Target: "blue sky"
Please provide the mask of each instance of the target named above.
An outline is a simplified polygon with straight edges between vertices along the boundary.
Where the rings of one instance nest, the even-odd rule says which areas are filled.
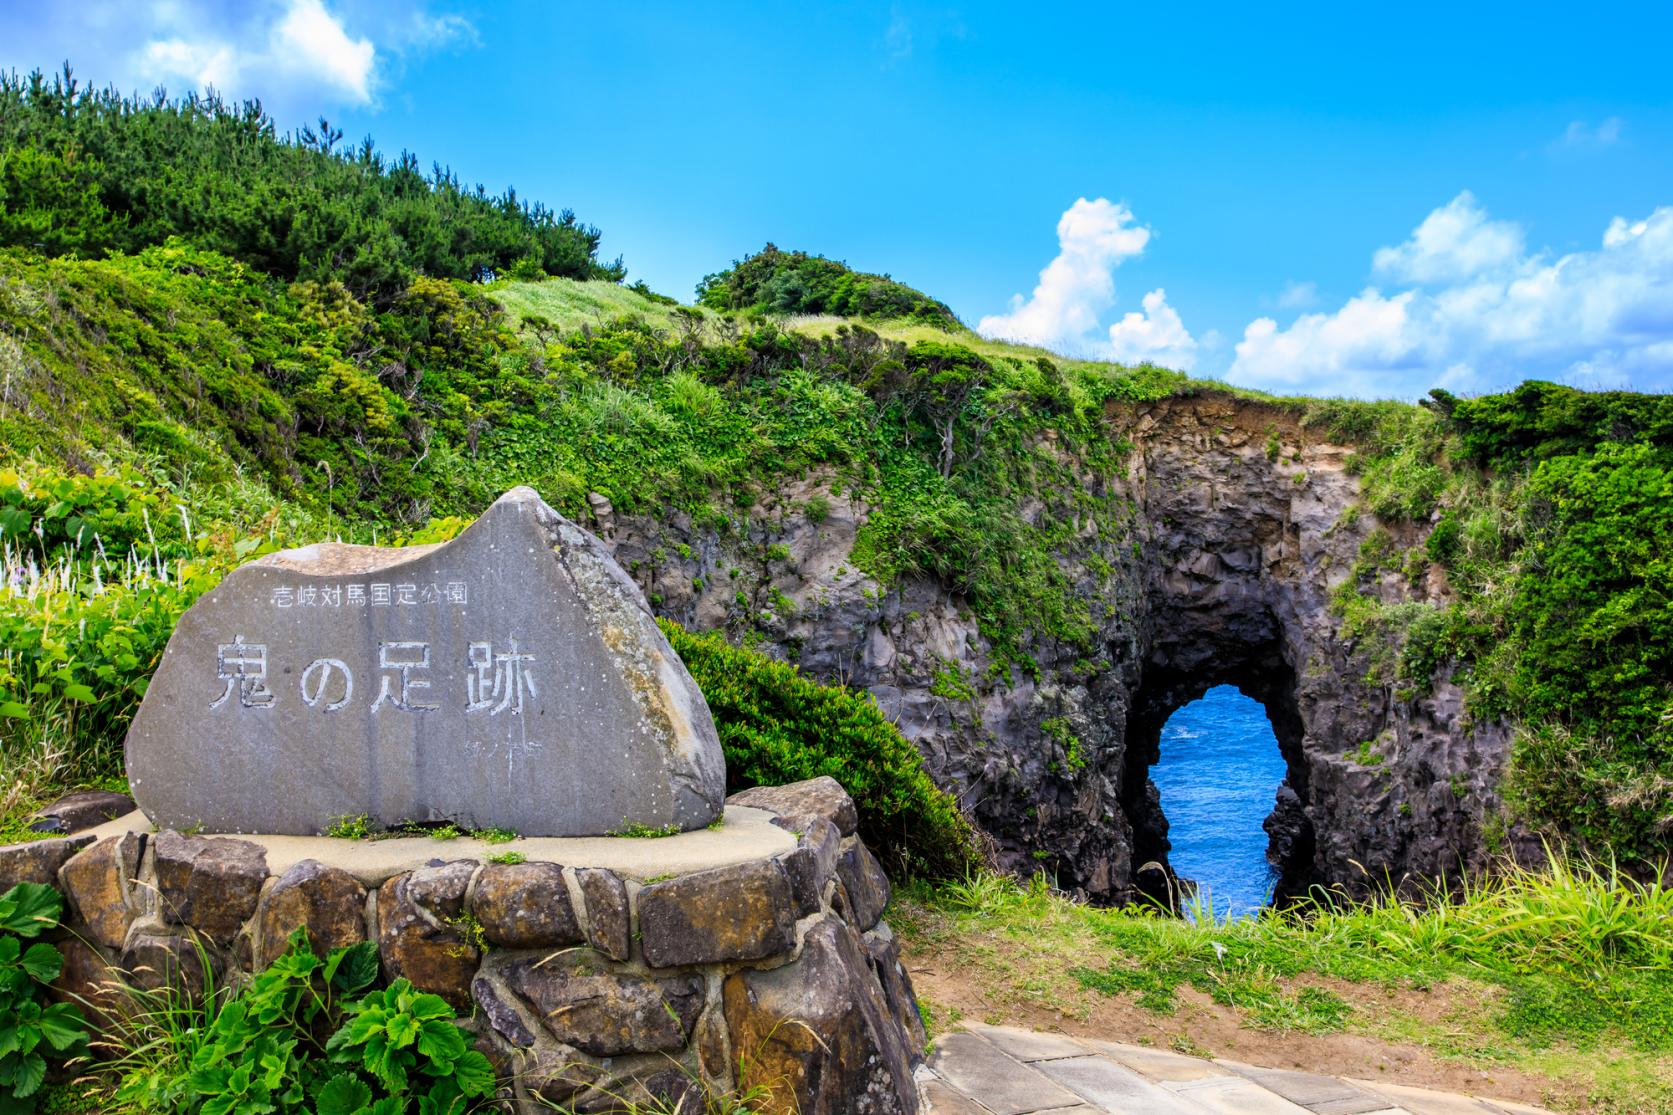
[[[86,79],[138,89],[214,83],[235,96],[259,95],[285,125],[326,115],[349,134],[451,164],[464,178],[574,209],[651,286],[688,299],[697,279],[770,240],[888,273],[945,299],[970,325],[1070,352],[1163,362],[1271,390],[1413,396],[1436,384],[1476,392],[1533,376],[1600,385],[1673,389],[1673,81],[1667,75],[1673,4],[1310,6],[726,5],[396,4],[341,0],[46,4],[0,2],[0,65],[25,69],[71,59]]]

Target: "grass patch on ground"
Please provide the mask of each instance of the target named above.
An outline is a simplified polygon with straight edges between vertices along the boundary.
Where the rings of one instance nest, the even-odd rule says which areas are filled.
[[[1437,1060],[1521,1073],[1549,1085],[1549,1103],[1605,1112],[1671,1112],[1673,1092],[1673,891],[1635,881],[1609,866],[1558,860],[1545,872],[1505,867],[1490,880],[1472,884],[1461,899],[1418,906],[1387,900],[1341,909],[1319,901],[1294,910],[1230,922],[1180,920],[1141,908],[1107,909],[1078,904],[1054,893],[1041,875],[1028,885],[986,874],[940,887],[909,886],[890,916],[915,968],[927,956],[956,957],[962,975],[987,989],[985,1021],[1037,1023],[1040,1011],[1083,1022],[1109,1007],[1209,1040],[1195,1025],[1207,1009],[1250,1033],[1356,1036],[1417,1047]]]

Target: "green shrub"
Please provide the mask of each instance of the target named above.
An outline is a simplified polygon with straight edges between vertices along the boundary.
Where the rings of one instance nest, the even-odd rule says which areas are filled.
[[[473,1099],[490,1093],[495,1079],[485,1056],[469,1048],[449,1006],[437,996],[418,993],[402,978],[382,990],[368,990],[379,974],[376,945],[370,942],[337,949],[321,960],[310,948],[305,928],[292,933],[287,951],[230,998],[216,992],[197,1004],[170,990],[142,993],[122,1035],[128,1051],[119,1064],[118,1099],[140,1109],[208,1115],[398,1115],[415,1110],[421,1115],[462,1115]]]
[[[66,67],[60,75],[0,73],[0,245],[22,245],[48,252],[96,256],[106,249],[131,252],[178,235],[287,279],[330,277],[366,294],[394,295],[416,274],[481,281],[506,273],[621,279],[622,265],[597,262],[598,231],[509,191],[498,197],[467,187],[441,166],[426,175],[412,152],[388,159],[367,140],[341,146],[342,133],[325,125],[284,134],[255,102],[227,103],[214,93],[168,100],[123,96],[112,87],[79,82]]]
[[[453,1009],[438,995],[417,992],[405,978],[399,978],[384,990],[371,993],[344,1008],[348,1019],[327,1044],[333,1063],[351,1065],[351,1071],[333,1076],[319,1092],[320,1115],[334,1111],[349,1115],[372,1106],[373,1090],[358,1074],[367,1073],[393,1097],[408,1095],[418,1098],[421,1113],[461,1112],[467,1099],[490,1094],[496,1080],[486,1056],[468,1047],[464,1033],[455,1023]]]
[[[1606,442],[1642,442],[1666,448],[1673,447],[1673,396],[1620,391],[1590,391],[1531,379],[1506,392],[1461,400],[1443,391],[1432,391],[1433,408],[1444,413],[1459,434],[1465,452],[1477,462],[1502,467],[1532,460],[1589,453]]]
[[[80,1010],[72,1004],[47,1002],[47,986],[60,974],[63,958],[54,946],[38,941],[25,949],[22,945],[55,928],[62,911],[62,899],[51,887],[21,882],[0,896],[0,1113],[23,1115],[33,1111],[48,1069],[48,1055],[59,1060],[78,1051],[85,1042],[87,1027]]]
[[[756,785],[777,785],[828,775],[840,782],[857,802],[862,837],[895,875],[959,878],[982,862],[972,829],[952,797],[935,786],[922,767],[922,759],[868,696],[806,679],[794,667],[727,643],[721,636],[693,634],[665,620],[660,625],[698,683],[714,716],[727,759],[729,791]]]
[[[945,304],[888,277],[853,271],[842,263],[801,252],[786,252],[769,243],[762,251],[734,264],[728,270],[706,276],[697,287],[698,303],[717,310],[757,310],[780,314],[829,314],[847,317],[914,320],[944,328],[959,327],[957,317]]]

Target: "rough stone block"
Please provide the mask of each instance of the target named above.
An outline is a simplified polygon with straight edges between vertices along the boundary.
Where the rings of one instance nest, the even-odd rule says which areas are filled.
[[[366,814],[382,825],[444,818],[470,828],[505,828],[530,836],[602,835],[630,823],[695,830],[719,817],[724,793],[724,757],[703,695],[660,631],[641,592],[595,537],[551,510],[529,487],[509,491],[457,538],[440,545],[390,548],[323,543],[273,554],[236,569],[180,618],[125,744],[130,782],[139,805],[160,828],[315,835],[341,817]]]
[[[890,898],[890,883],[874,855],[855,837],[848,842],[837,863],[837,873],[845,888],[852,910],[855,928],[863,931],[871,929],[880,919]]]
[[[538,1098],[539,1110],[548,1110],[557,1105],[566,1105],[578,1095],[605,1079],[605,1071],[593,1062],[557,1051],[541,1050],[525,1058],[519,1070],[519,1079],[529,1094]]]
[[[543,948],[580,944],[584,939],[560,865],[551,863],[529,863],[513,865],[487,864],[481,869],[472,897],[472,911],[490,945],[511,948]]]
[[[829,822],[820,817],[809,817],[799,839],[797,849],[779,858],[790,884],[799,917],[810,915],[819,909],[826,884],[834,874],[840,847],[839,831]]]
[[[388,978],[404,977],[420,990],[440,995],[458,1009],[471,1002],[471,983],[481,955],[460,929],[465,893],[477,865],[472,861],[460,861],[399,875],[385,882],[377,894],[379,955]]]
[[[574,872],[583,896],[587,914],[586,940],[589,945],[615,960],[624,961],[629,958],[631,949],[631,911],[625,882],[616,874],[606,869],[585,868]]]
[[[191,938],[177,935],[134,932],[121,954],[119,964],[131,986],[143,990],[180,989],[193,1001],[201,1000],[206,988],[213,987],[219,974],[219,966],[214,955]]]
[[[891,1011],[909,1039],[909,1055],[914,1064],[921,1060],[921,1051],[927,1043],[927,1034],[916,1000],[909,974],[901,960],[898,940],[886,924],[880,924],[873,930],[865,934],[863,940],[875,976]]]
[[[858,821],[857,809],[852,798],[837,780],[827,775],[779,787],[751,787],[727,798],[729,803],[768,810],[792,821],[803,816],[820,816],[836,826],[843,837],[855,835]]]
[[[60,887],[70,900],[69,904],[93,941],[111,950],[122,949],[130,926],[137,916],[130,895],[130,882],[137,874],[144,841],[142,836],[132,833],[119,837],[110,837],[82,850],[65,862],[59,873]]]
[[[251,843],[232,839],[185,836],[167,829],[153,838],[152,845],[162,915],[176,923],[189,925],[222,946],[228,945],[255,911],[268,872],[264,850]]]
[[[638,896],[640,936],[645,962],[653,967],[763,959],[789,952],[794,944],[794,903],[784,871],[776,861],[765,860],[705,871],[646,886]]]
[[[128,1002],[118,986],[120,973],[111,967],[103,955],[81,940],[71,937],[55,944],[64,960],[63,967],[51,986],[52,997],[57,1001],[71,1003],[80,1007],[96,1030],[107,1030]]]
[[[332,949],[356,944],[366,938],[365,913],[365,889],[348,872],[311,860],[302,860],[287,871],[265,894],[258,905],[257,922],[259,936],[258,967],[265,968],[287,950],[289,936],[296,928],[306,928],[314,953],[324,956]]]
[[[59,871],[70,858],[93,842],[93,837],[84,835],[70,838],[44,839],[0,847],[0,894],[20,883],[25,882],[59,887]]]
[[[733,1048],[747,1062],[745,1085],[760,1084],[772,1093],[767,1109],[800,1111],[801,1115],[840,1115],[861,1110],[883,1115],[912,1115],[920,1109],[906,1040],[872,974],[857,933],[834,918],[826,918],[808,930],[798,962],[767,971],[742,970],[728,977],[724,986],[724,1009]]]
[[[519,961],[510,966],[506,977],[511,988],[535,1010],[543,1027],[560,1042],[596,1056],[607,1057],[633,1053],[669,1053],[684,1050],[703,1003],[703,981],[696,975],[656,979],[613,971],[588,957],[560,956],[547,962]]]
[[[535,1045],[536,1035],[511,999],[495,979],[487,975],[478,975],[471,984],[472,997],[492,1029],[514,1048],[527,1048]]]
[[[65,796],[39,810],[30,821],[32,831],[65,834],[75,833],[91,828],[132,812],[136,808],[133,800],[125,794],[107,791],[80,791]]]
[[[593,1094],[582,1098],[573,1108],[577,1115],[620,1115],[644,1112],[695,1112],[701,1109],[701,1099],[696,1085],[686,1073],[677,1068],[665,1068],[649,1074],[630,1074],[617,1079],[604,1081]]]

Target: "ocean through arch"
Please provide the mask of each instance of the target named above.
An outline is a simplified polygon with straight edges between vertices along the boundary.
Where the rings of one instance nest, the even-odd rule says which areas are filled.
[[[1268,835],[1262,824],[1273,811],[1277,790],[1286,777],[1286,764],[1264,705],[1232,685],[1221,684],[1171,713],[1162,729],[1158,757],[1149,774],[1160,794],[1160,807],[1168,822],[1169,863],[1181,878],[1192,880],[1199,889],[1199,909],[1211,908],[1215,918],[1251,916],[1270,902],[1279,876],[1268,858]]]

